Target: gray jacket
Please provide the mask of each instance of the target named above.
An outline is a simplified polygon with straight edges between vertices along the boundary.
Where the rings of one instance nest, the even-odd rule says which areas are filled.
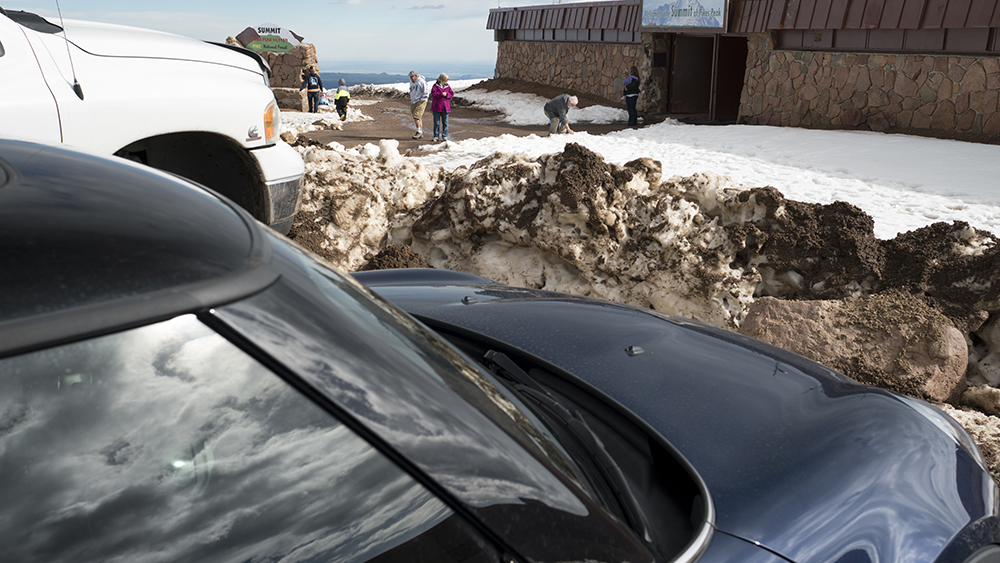
[[[565,121],[569,110],[569,104],[570,94],[563,94],[551,100],[545,104],[543,109],[547,116],[558,117],[561,121]]]
[[[410,98],[412,103],[427,102],[429,95],[429,91],[425,79],[422,75],[417,75],[417,80],[410,82]]]

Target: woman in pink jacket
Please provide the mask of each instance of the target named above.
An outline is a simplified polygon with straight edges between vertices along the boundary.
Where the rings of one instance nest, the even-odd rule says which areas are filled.
[[[446,140],[448,136],[448,115],[451,109],[450,101],[453,97],[453,92],[448,83],[449,78],[446,73],[441,73],[431,90],[431,110],[433,114],[433,142],[442,141]]]

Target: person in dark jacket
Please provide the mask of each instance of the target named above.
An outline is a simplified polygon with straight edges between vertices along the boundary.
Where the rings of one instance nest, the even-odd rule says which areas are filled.
[[[622,96],[626,103],[626,107],[628,114],[628,126],[638,126],[638,118],[636,106],[638,97],[641,93],[640,86],[640,81],[638,77],[638,69],[633,65],[630,70],[626,70],[624,74]]]
[[[568,120],[568,109],[578,105],[578,97],[567,94],[561,94],[544,105],[543,110],[546,116],[549,120],[549,134],[566,133],[571,134],[575,132],[569,127]]]
[[[347,109],[350,99],[350,93],[346,86],[346,81],[342,77],[338,82],[338,87],[334,96],[334,104],[341,121],[346,121]]]
[[[320,93],[323,89],[321,78],[316,67],[310,67],[310,72],[306,75],[299,90],[307,89],[308,103],[308,112],[315,113],[318,111],[319,99]]]

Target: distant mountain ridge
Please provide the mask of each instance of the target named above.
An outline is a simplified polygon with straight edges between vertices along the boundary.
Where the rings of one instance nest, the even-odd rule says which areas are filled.
[[[375,73],[340,72],[336,71],[320,71],[320,75],[323,82],[323,86],[327,89],[332,89],[337,87],[339,79],[343,78],[349,86],[360,84],[373,84],[375,85],[386,84],[404,83],[409,81],[408,75],[399,74]],[[481,78],[485,76],[464,74],[460,75],[453,75],[449,73],[449,80],[460,80]],[[425,78],[428,82],[432,82],[437,79],[437,74],[430,76],[424,74]]]

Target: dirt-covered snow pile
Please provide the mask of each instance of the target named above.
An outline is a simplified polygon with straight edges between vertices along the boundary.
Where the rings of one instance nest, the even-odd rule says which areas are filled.
[[[711,173],[664,179],[658,162],[642,158],[617,167],[580,145],[568,144],[564,152],[530,159],[517,155],[497,155],[449,173],[445,190],[413,225],[411,246],[434,266],[463,270],[512,284],[596,296],[681,315],[726,328],[738,328],[750,304],[763,295],[789,299],[841,299],[894,289],[908,289],[933,302],[962,330],[977,329],[996,306],[999,288],[991,283],[1000,273],[1000,258],[995,237],[962,224],[938,224],[885,241],[874,238],[872,218],[855,207],[842,202],[826,205],[788,201],[773,187],[748,188]]]
[[[608,164],[598,155],[572,143],[561,153],[530,160],[520,155],[497,155],[449,174],[448,187],[414,225],[411,246],[435,267],[463,270],[512,285],[594,296],[695,318],[717,326],[736,326],[761,279],[758,272],[732,265],[743,244],[727,235],[725,226],[767,213],[755,196],[739,202],[740,189],[725,178],[709,175],[662,181],[659,163],[641,158],[622,167]]]
[[[370,98],[393,99],[409,99],[409,91],[392,86],[368,84],[359,84],[348,88],[353,98]]]
[[[353,152],[300,146],[308,163],[303,208],[292,235],[347,271],[354,271],[390,244],[407,244],[433,267],[461,270],[509,284],[594,296],[681,315],[724,328],[738,328],[752,303],[763,295],[787,299],[839,299],[892,290],[905,290],[935,306],[963,332],[980,331],[970,343],[1000,350],[1000,329],[980,330],[990,314],[1000,309],[1000,249],[994,236],[960,223],[939,223],[884,241],[874,238],[872,217],[844,202],[822,205],[790,201],[773,187],[744,187],[713,173],[663,179],[659,162],[640,158],[619,167],[580,145],[569,143],[563,152],[534,158],[500,153],[453,171],[425,167],[399,155],[395,140]]]
[[[301,208],[290,236],[299,243],[346,271],[356,271],[381,250],[392,244],[408,241],[412,225],[420,217],[420,208],[443,191],[445,174],[442,169],[429,169],[401,156],[398,151],[398,140],[383,140],[378,147],[367,145],[359,151],[338,151],[315,147],[299,147],[307,164]]]
[[[308,163],[303,208],[289,236],[347,271],[360,270],[391,245],[407,245],[430,266],[468,272],[508,284],[593,296],[693,318],[722,328],[738,329],[755,303],[766,296],[787,300],[841,300],[858,315],[865,310],[864,296],[892,294],[891,307],[926,306],[940,313],[938,323],[950,324],[964,336],[966,347],[952,346],[951,360],[960,359],[957,376],[973,384],[994,386],[974,395],[992,406],[974,408],[989,415],[1000,412],[1000,363],[1000,283],[1000,249],[994,236],[961,223],[937,223],[886,241],[875,238],[872,217],[844,202],[822,205],[787,200],[775,188],[739,186],[726,177],[710,174],[664,178],[659,162],[641,158],[619,167],[580,145],[568,144],[563,152],[535,157],[497,153],[470,166],[451,170],[428,168],[400,156],[394,141],[385,141],[350,153],[300,146]],[[864,381],[869,372],[908,366],[906,347],[895,360],[851,372],[852,357],[835,363],[838,368]],[[959,397],[967,382],[950,380],[946,396]],[[904,346],[914,333],[929,331],[904,328],[895,332]],[[385,264],[408,262],[396,247]],[[856,324],[862,333],[879,324],[862,319]],[[865,349],[861,332],[853,348]],[[953,404],[973,404],[957,398]],[[928,386],[910,382],[912,389]]]

